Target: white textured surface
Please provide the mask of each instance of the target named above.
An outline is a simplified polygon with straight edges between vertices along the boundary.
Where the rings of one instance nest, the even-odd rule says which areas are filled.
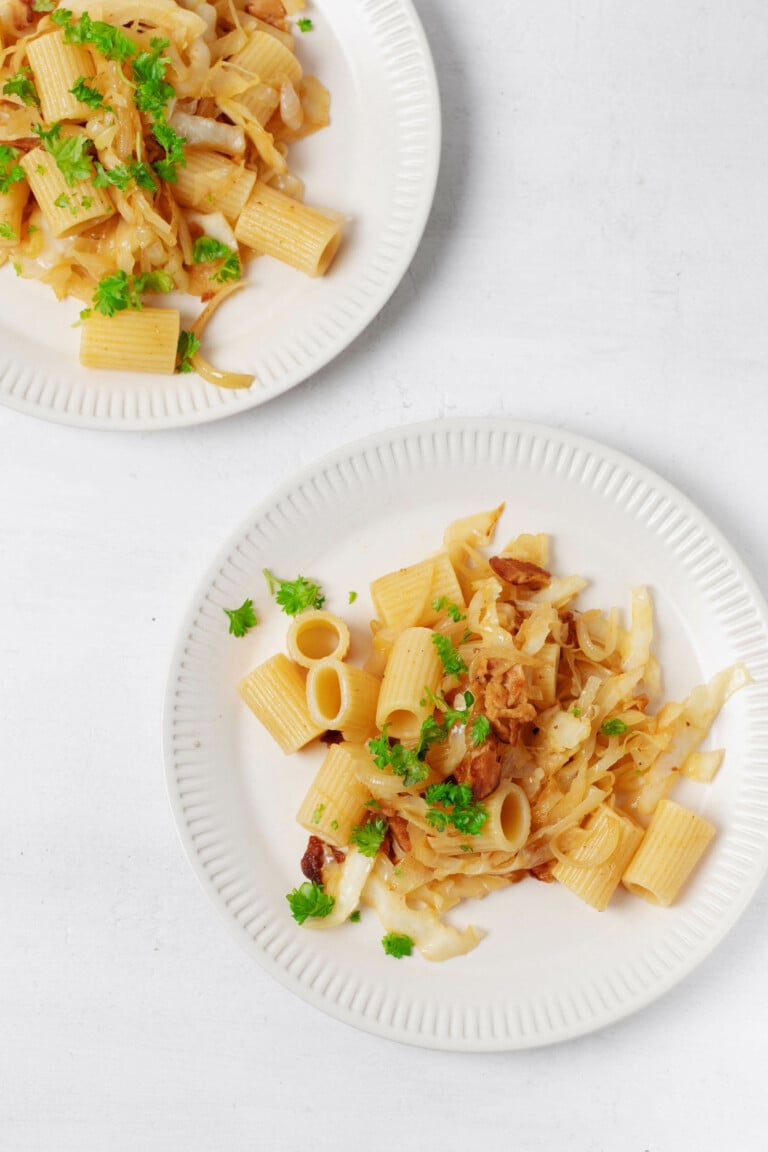
[[[539,1046],[602,1028],[649,1003],[693,970],[727,932],[762,880],[768,858],[768,609],[735,554],[685,497],[633,461],[573,434],[507,421],[451,421],[386,432],[345,449],[295,478],[251,515],[214,561],[182,624],[165,699],[165,746],[169,792],[182,840],[204,888],[250,954],[288,987],[335,1017],[388,1038],[457,1051],[509,1050]],[[327,592],[327,608],[343,615],[353,631],[353,661],[365,657],[367,624],[374,614],[367,590],[372,579],[434,552],[448,522],[507,501],[495,538],[500,543],[520,532],[545,528],[552,538],[554,572],[589,574],[583,605],[628,607],[632,584],[646,583],[655,599],[655,650],[662,664],[665,699],[682,700],[693,687],[738,661],[748,662],[754,682],[719,717],[707,746],[727,748],[726,763],[711,787],[678,787],[674,797],[701,812],[719,830],[715,846],[672,910],[651,908],[620,893],[601,917],[560,888],[526,883],[458,911],[459,923],[474,923],[489,935],[473,953],[436,969],[428,963],[394,964],[379,949],[383,929],[374,914],[332,933],[296,928],[287,912],[284,894],[302,880],[298,866],[307,838],[292,820],[326,752],[315,744],[287,760],[240,701],[234,687],[251,669],[285,646],[286,620],[264,590],[263,569],[311,574]],[[261,623],[245,638],[232,638],[224,610],[250,597]],[[566,938],[579,966],[563,965],[551,947]],[[346,602],[350,586],[360,590],[352,608]]]
[[[649,1008],[594,1035],[543,1050],[497,1055],[422,1052],[358,1032],[313,1010],[274,981],[222,929],[179,847],[166,797],[159,738],[162,697],[171,649],[186,604],[211,558],[254,506],[320,455],[380,428],[446,415],[510,416],[565,427],[627,452],[669,479],[715,522],[768,592],[765,275],[768,265],[765,206],[768,201],[768,8],[759,0],[579,4],[520,0],[483,21],[458,0],[420,0],[418,4],[438,68],[445,130],[440,183],[426,237],[401,287],[365,335],[316,377],[259,409],[209,426],[156,435],[89,433],[0,411],[0,728],[0,1147],[17,1152],[250,1152],[256,1148],[348,1152],[396,1143],[399,1149],[483,1147],[579,1152],[764,1152],[768,1113],[763,1073],[768,1059],[768,891],[764,885],[725,941],[692,975]],[[563,963],[578,963],[564,940]]]

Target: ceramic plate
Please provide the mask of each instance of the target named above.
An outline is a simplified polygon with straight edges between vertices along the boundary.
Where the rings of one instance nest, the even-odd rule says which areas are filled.
[[[507,422],[462,420],[389,431],[338,452],[295,478],[250,516],[210,567],[183,623],[170,674],[165,713],[165,751],[169,792],[183,845],[201,882],[223,917],[256,959],[293,991],[332,1015],[371,1032],[413,1044],[459,1050],[518,1049],[574,1037],[620,1019],[656,998],[692,971],[723,937],[751,898],[768,865],[768,614],[752,579],[723,537],[684,496],[636,462],[612,450],[560,431]],[[325,932],[298,927],[291,918],[284,895],[302,880],[298,864],[308,838],[292,819],[325,750],[321,744],[286,759],[238,697],[237,679],[283,646],[288,621],[270,600],[261,570],[267,565],[285,578],[308,574],[323,584],[330,608],[350,620],[354,663],[364,656],[372,611],[367,589],[370,579],[435,551],[449,520],[507,501],[497,541],[524,531],[551,533],[555,571],[581,573],[591,582],[580,605],[627,608],[633,584],[650,585],[657,614],[656,650],[662,661],[667,698],[681,698],[690,687],[735,661],[747,661],[755,682],[732,698],[713,727],[708,746],[727,748],[724,764],[711,786],[681,780],[675,795],[716,824],[719,834],[678,904],[665,911],[619,892],[606,913],[597,913],[559,886],[527,881],[451,913],[455,924],[475,923],[487,934],[471,954],[436,966],[416,956],[398,961],[383,954],[379,918],[366,908],[360,923]],[[240,605],[252,597],[262,622],[242,639],[233,638],[222,608]]]
[[[335,208],[349,217],[344,244],[328,275],[314,281],[266,256],[250,263],[247,287],[220,309],[206,332],[206,354],[217,366],[256,374],[256,381],[249,390],[230,391],[209,386],[195,375],[168,377],[85,371],[78,362],[79,334],[71,328],[83,306],[76,301],[57,302],[49,288],[31,280],[17,281],[11,266],[0,269],[0,402],[40,417],[101,429],[154,429],[201,423],[259,405],[307,378],[345,348],[372,320],[400,282],[421,237],[434,194],[440,150],[439,100],[433,66],[423,31],[410,0],[314,0],[311,8],[314,30],[296,38],[305,71],[319,76],[331,91],[331,126],[291,149],[291,167],[305,182],[307,203]],[[187,325],[199,309],[188,297],[176,299]]]

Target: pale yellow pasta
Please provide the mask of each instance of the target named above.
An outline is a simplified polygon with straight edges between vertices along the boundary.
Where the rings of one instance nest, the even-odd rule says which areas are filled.
[[[80,361],[85,367],[126,371],[164,373],[172,373],[175,362],[180,331],[180,315],[176,309],[145,308],[139,311],[121,311],[110,318],[94,311],[81,325]]]
[[[319,661],[331,658],[343,660],[348,653],[350,642],[350,634],[346,623],[338,616],[328,611],[322,609],[303,612],[294,618],[287,633],[286,644],[290,658],[303,667],[310,668]]]
[[[643,838],[644,830],[627,816],[606,805],[602,806],[586,820],[585,828],[587,835],[569,854],[571,862],[560,858],[551,870],[554,878],[587,903],[599,911],[604,911],[621,881],[622,876]]]
[[[306,689],[309,713],[317,723],[322,723],[326,729],[342,732],[345,741],[360,742],[376,733],[376,711],[381,681],[362,670],[334,658],[327,658],[315,663],[308,673]]]
[[[238,688],[241,696],[286,754],[292,753],[303,747],[322,733],[323,727],[312,720],[307,709],[304,673],[284,655],[280,652],[261,664],[240,681]]]
[[[18,241],[22,233],[22,221],[23,213],[29,194],[29,184],[23,180],[10,185],[6,194],[0,194],[0,258],[4,248],[14,244]]]
[[[287,79],[295,83],[302,78],[302,69],[298,59],[288,47],[268,32],[256,31],[249,38],[248,44],[231,58],[231,64],[266,83]]]
[[[359,764],[370,758],[366,749],[359,745],[341,743],[330,747],[297,813],[296,821],[312,834],[317,835],[336,847],[341,847],[349,843],[353,826],[363,821],[366,813],[366,802],[372,798],[370,792],[358,778],[356,771]]]
[[[197,148],[190,148],[186,154],[186,166],[177,169],[177,181],[173,190],[177,200],[181,205],[193,207],[203,212],[220,212],[231,222],[235,221],[242,211],[256,183],[256,173],[232,161],[218,152]]]
[[[378,578],[370,584],[371,596],[379,618],[386,627],[401,628],[434,623],[440,613],[432,607],[433,601],[443,598],[463,610],[465,606],[463,595],[447,552],[441,552],[415,564]]]
[[[323,276],[336,253],[342,238],[342,220],[336,213],[328,214],[321,210],[308,207],[258,180],[253,192],[235,226],[235,236],[239,242],[258,252],[272,256],[312,276]]]
[[[495,852],[516,853],[523,847],[529,835],[531,823],[530,804],[524,791],[519,785],[511,781],[502,781],[492,794],[483,801],[488,815],[480,833],[464,839],[469,841],[473,852]]]
[[[248,111],[258,124],[265,126],[277,108],[280,102],[279,92],[273,87],[262,82],[258,82],[237,96],[237,101]]]
[[[116,211],[104,188],[94,188],[91,182],[85,180],[69,185],[50,154],[44,149],[39,147],[31,150],[19,160],[33,194],[55,238],[69,237],[110,217]]]
[[[629,891],[656,905],[667,907],[673,902],[691,874],[716,832],[713,825],[689,809],[666,797],[659,801],[641,845],[622,877],[622,882]]]
[[[434,632],[425,628],[408,628],[400,634],[393,647],[385,671],[377,704],[376,722],[379,729],[386,727],[390,736],[405,742],[413,742],[417,739],[423,722],[435,709],[429,694],[436,691],[442,677],[442,665],[433,642]]]
[[[56,31],[29,42],[27,49],[27,56],[32,70],[44,120],[52,123],[56,121],[85,121],[94,114],[89,105],[77,99],[70,90],[80,78],[91,82],[95,72],[93,55],[83,46],[65,43],[63,33]]]

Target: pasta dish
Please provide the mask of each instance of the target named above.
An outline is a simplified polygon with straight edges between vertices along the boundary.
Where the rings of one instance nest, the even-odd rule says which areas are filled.
[[[82,301],[80,360],[85,367],[168,373],[196,371],[209,383],[246,388],[254,377],[215,369],[200,353],[200,336],[215,308],[242,284],[243,265],[256,254],[271,255],[314,277],[326,273],[341,241],[342,217],[336,212],[304,205],[302,181],[288,169],[288,145],[329,123],[329,94],[319,80],[305,74],[296,51],[295,29],[311,32],[311,18],[291,18],[305,6],[302,0],[67,0],[0,0],[0,264],[10,262],[19,276],[43,280],[60,299],[70,295]],[[182,330],[179,310],[144,303],[174,290],[199,297],[206,305],[190,330]]]
[[[679,702],[661,702],[661,669],[652,649],[654,625],[650,590],[634,587],[627,621],[616,608],[580,610],[576,604],[587,580],[551,571],[549,541],[545,535],[520,535],[496,551],[490,548],[502,507],[453,522],[436,554],[374,580],[369,588],[375,612],[370,655],[363,668],[348,663],[350,633],[342,618],[325,609],[321,591],[300,597],[309,581],[278,582],[269,574],[279,604],[292,616],[286,648],[257,666],[239,683],[240,694],[286,754],[323,739],[329,746],[296,817],[310,837],[301,864],[306,880],[287,896],[295,919],[307,927],[328,928],[359,917],[360,904],[374,907],[385,929],[384,950],[398,958],[416,949],[427,959],[442,960],[467,952],[480,942],[480,929],[451,926],[444,915],[460,903],[524,881],[557,882],[601,912],[619,887],[656,905],[667,906],[678,896],[715,833],[714,825],[670,796],[679,777],[710,782],[720,767],[724,751],[701,748],[712,723],[728,696],[751,680],[743,663],[718,672]]]

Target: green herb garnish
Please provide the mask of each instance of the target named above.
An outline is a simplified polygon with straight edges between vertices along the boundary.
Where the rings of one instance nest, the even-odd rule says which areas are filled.
[[[335,903],[334,898],[324,893],[322,885],[313,882],[307,881],[286,895],[294,919],[302,926],[308,917],[319,918],[326,918],[331,912]]]
[[[21,99],[24,105],[40,107],[40,100],[28,68],[22,68],[6,81],[2,90],[3,94],[16,96]]]
[[[183,329],[180,333],[177,349],[177,366],[176,371],[183,373],[190,373],[194,371],[192,359],[200,346],[200,339],[190,331]]]
[[[3,144],[0,148],[0,193],[6,194],[11,186],[15,183],[25,179],[25,174],[20,165],[15,162],[20,154],[16,148]]]
[[[429,786],[426,790],[424,796],[430,807],[427,812],[427,819],[437,831],[443,832],[450,824],[460,832],[472,835],[478,835],[488,818],[488,812],[483,804],[475,801],[470,785],[443,782]]]
[[[420,757],[415,750],[408,749],[400,743],[391,744],[387,735],[387,725],[379,736],[368,741],[368,747],[377,766],[383,770],[389,769],[392,774],[402,777],[404,787],[409,787],[422,781],[427,777],[429,771],[428,767]]]
[[[239,280],[242,274],[238,254],[222,242],[210,236],[202,236],[195,240],[193,247],[193,262],[197,264],[222,260],[223,262],[217,270],[211,277],[214,281],[223,282]]]
[[[138,53],[131,65],[132,76],[136,87],[134,98],[136,106],[139,110],[150,114],[154,120],[164,120],[168,101],[176,95],[172,85],[164,79],[170,59],[162,56],[162,52],[170,43],[169,39],[153,38],[150,42],[151,52],[143,51]]]
[[[105,102],[102,93],[97,89],[90,86],[83,77],[79,77],[73,86],[69,91],[73,95],[81,102],[94,109],[101,108]]]
[[[358,593],[355,591],[350,591],[348,594],[348,603],[350,604],[354,603],[358,596]]]
[[[73,187],[76,183],[92,178],[93,172],[90,155],[92,141],[81,132],[61,138],[61,122],[55,122],[50,129],[45,129],[39,124],[33,127],[33,131],[40,139],[45,149],[53,158],[68,186]]]
[[[313,21],[309,18],[304,17],[298,19],[297,24],[300,31],[304,33],[312,30],[314,26]]]
[[[278,578],[268,569],[264,569],[263,573],[267,581],[270,593],[284,612],[288,615],[294,616],[310,608],[320,609],[325,601],[324,593],[318,584],[300,575],[293,581],[286,581]]]
[[[356,923],[360,922],[361,916],[360,910],[358,909],[350,913],[349,919],[351,922]]]
[[[65,43],[82,45],[87,44],[93,46],[105,59],[114,60],[121,63],[138,53],[136,46],[122,30],[108,23],[100,21],[93,21],[87,11],[74,21],[72,10],[59,9],[52,12],[50,19],[63,29]]]
[[[163,121],[153,123],[152,132],[155,139],[165,152],[165,157],[154,162],[153,167],[158,176],[166,182],[172,183],[177,181],[176,166],[186,166],[186,160],[183,146],[186,142],[186,138],[182,137],[168,124]]]
[[[229,633],[239,638],[245,635],[250,629],[258,624],[258,620],[251,599],[246,599],[242,605],[238,608],[233,610],[223,609],[230,622],[229,629]]]
[[[375,857],[386,835],[388,828],[388,821],[382,817],[376,817],[363,824],[358,824],[353,826],[350,837],[350,842],[355,845],[362,854],[369,857]]]
[[[466,618],[457,604],[449,600],[446,595],[432,600],[431,605],[434,611],[438,612],[444,612],[455,622],[459,622]]]
[[[414,943],[413,939],[408,935],[391,932],[384,936],[381,942],[386,954],[398,959],[412,954]]]
[[[607,736],[619,735],[625,733],[628,729],[628,725],[618,717],[604,720],[600,728],[600,732]]]
[[[433,633],[432,642],[438,654],[446,674],[457,676],[468,671],[467,664],[452,643],[449,637],[439,633]]]
[[[4,221],[0,223],[0,238],[8,240],[16,240],[17,238],[16,234],[8,222]]]

